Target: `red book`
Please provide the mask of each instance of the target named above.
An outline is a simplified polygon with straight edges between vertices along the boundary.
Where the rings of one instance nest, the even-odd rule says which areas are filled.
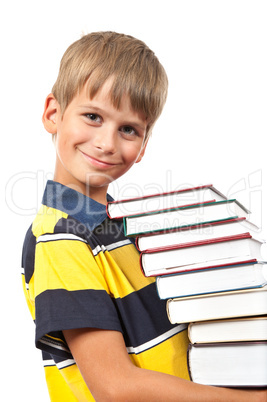
[[[248,232],[237,236],[230,236],[197,242],[182,244],[161,248],[151,249],[140,253],[140,266],[145,276],[155,276],[206,268],[211,268],[221,266],[244,263],[262,261],[262,252],[266,253],[266,250],[264,250],[265,242],[253,238]]]
[[[201,203],[208,201],[217,201],[226,200],[226,196],[225,196],[211,185],[204,185],[202,186],[182,189],[177,191],[165,192],[155,194],[115,201],[108,202],[107,207],[107,214],[112,219],[116,219],[128,216],[143,214],[150,212],[164,210],[177,207]]]
[[[143,251],[159,247],[174,246],[174,245],[211,239],[228,236],[234,236],[246,233],[250,233],[253,237],[257,237],[258,227],[244,217],[242,218],[238,218],[219,221],[184,227],[175,229],[165,230],[149,233],[136,237],[136,246],[139,251]]]

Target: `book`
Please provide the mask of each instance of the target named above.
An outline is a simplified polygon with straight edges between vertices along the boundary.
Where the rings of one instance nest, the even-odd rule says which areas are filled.
[[[172,324],[183,323],[189,323],[197,321],[202,321],[242,317],[249,316],[267,315],[267,285],[259,288],[216,293],[212,293],[204,295],[179,298],[169,299],[167,301],[167,312],[169,320]]]
[[[253,341],[267,341],[267,316],[254,316],[252,317],[245,317],[234,319],[215,320],[209,321],[190,323],[188,327],[188,336],[191,344],[200,343],[228,342]]]
[[[201,344],[189,345],[188,352],[188,366],[190,377],[193,382],[208,385],[234,387],[267,387],[267,366],[266,362],[267,356],[267,342],[237,342],[235,343]]]
[[[233,236],[183,244],[167,247],[148,250],[140,253],[140,265],[145,276],[155,276],[173,273],[182,272],[199,269],[217,267],[219,266],[256,261],[261,261],[266,253],[263,246],[266,248],[266,243],[252,237],[248,234]]]
[[[233,200],[227,200],[211,202],[206,202],[199,204],[189,205],[177,208],[162,210],[155,212],[149,212],[145,214],[123,217],[125,236],[135,236],[150,232],[150,233],[162,230],[178,228],[212,222],[241,217],[249,218],[250,212],[236,200],[232,199]]]
[[[136,237],[136,246],[139,251],[143,251],[155,248],[170,246],[182,243],[186,243],[212,239],[227,236],[240,235],[246,233],[250,233],[253,237],[257,237],[257,233],[259,232],[259,228],[246,218],[237,218],[228,220],[184,227],[167,231],[161,231],[154,233]]]
[[[184,205],[201,203],[205,201],[215,201],[226,200],[226,197],[212,185],[205,185],[191,188],[186,188],[175,191],[166,192],[121,200],[108,202],[107,207],[107,214],[111,219],[120,218],[127,216],[140,214],[153,211],[163,210]]]
[[[156,283],[158,294],[161,299],[165,299],[190,296],[194,295],[210,293],[221,292],[261,287],[267,284],[267,263],[246,264],[229,266],[212,269],[207,269],[170,275],[158,276],[156,279]]]

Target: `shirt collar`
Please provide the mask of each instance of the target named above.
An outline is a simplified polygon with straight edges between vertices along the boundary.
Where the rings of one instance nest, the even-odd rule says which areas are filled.
[[[77,191],[52,180],[48,180],[46,186],[43,197],[42,203],[49,207],[60,210],[71,216],[87,226],[91,230],[95,229],[100,224],[107,218],[106,206],[92,199]],[[111,201],[113,200],[111,196],[107,194],[107,201]]]

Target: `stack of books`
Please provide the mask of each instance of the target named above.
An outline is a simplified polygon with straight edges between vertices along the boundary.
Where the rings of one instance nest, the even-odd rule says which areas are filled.
[[[266,387],[267,383],[267,316],[255,316],[220,320],[200,321],[189,324],[189,334],[190,344],[188,352],[188,365],[192,380],[198,383],[209,385],[232,387]]]
[[[140,253],[140,266],[145,276],[155,276],[159,298],[166,300],[167,313],[171,323],[188,323],[190,344],[188,351],[188,365],[191,379],[195,382],[212,385],[242,387],[267,386],[267,262],[265,261],[266,243],[257,236],[258,228],[249,220],[250,212],[235,199],[228,199],[212,185],[207,185],[183,190],[112,202],[107,205],[107,212],[111,219],[123,218],[125,235],[136,237],[136,245]]]

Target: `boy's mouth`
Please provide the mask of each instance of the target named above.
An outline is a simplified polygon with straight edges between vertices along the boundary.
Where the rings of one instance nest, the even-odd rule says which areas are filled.
[[[100,160],[89,155],[80,150],[81,153],[86,160],[93,165],[97,167],[104,168],[111,168],[117,165],[117,164],[104,161]]]

